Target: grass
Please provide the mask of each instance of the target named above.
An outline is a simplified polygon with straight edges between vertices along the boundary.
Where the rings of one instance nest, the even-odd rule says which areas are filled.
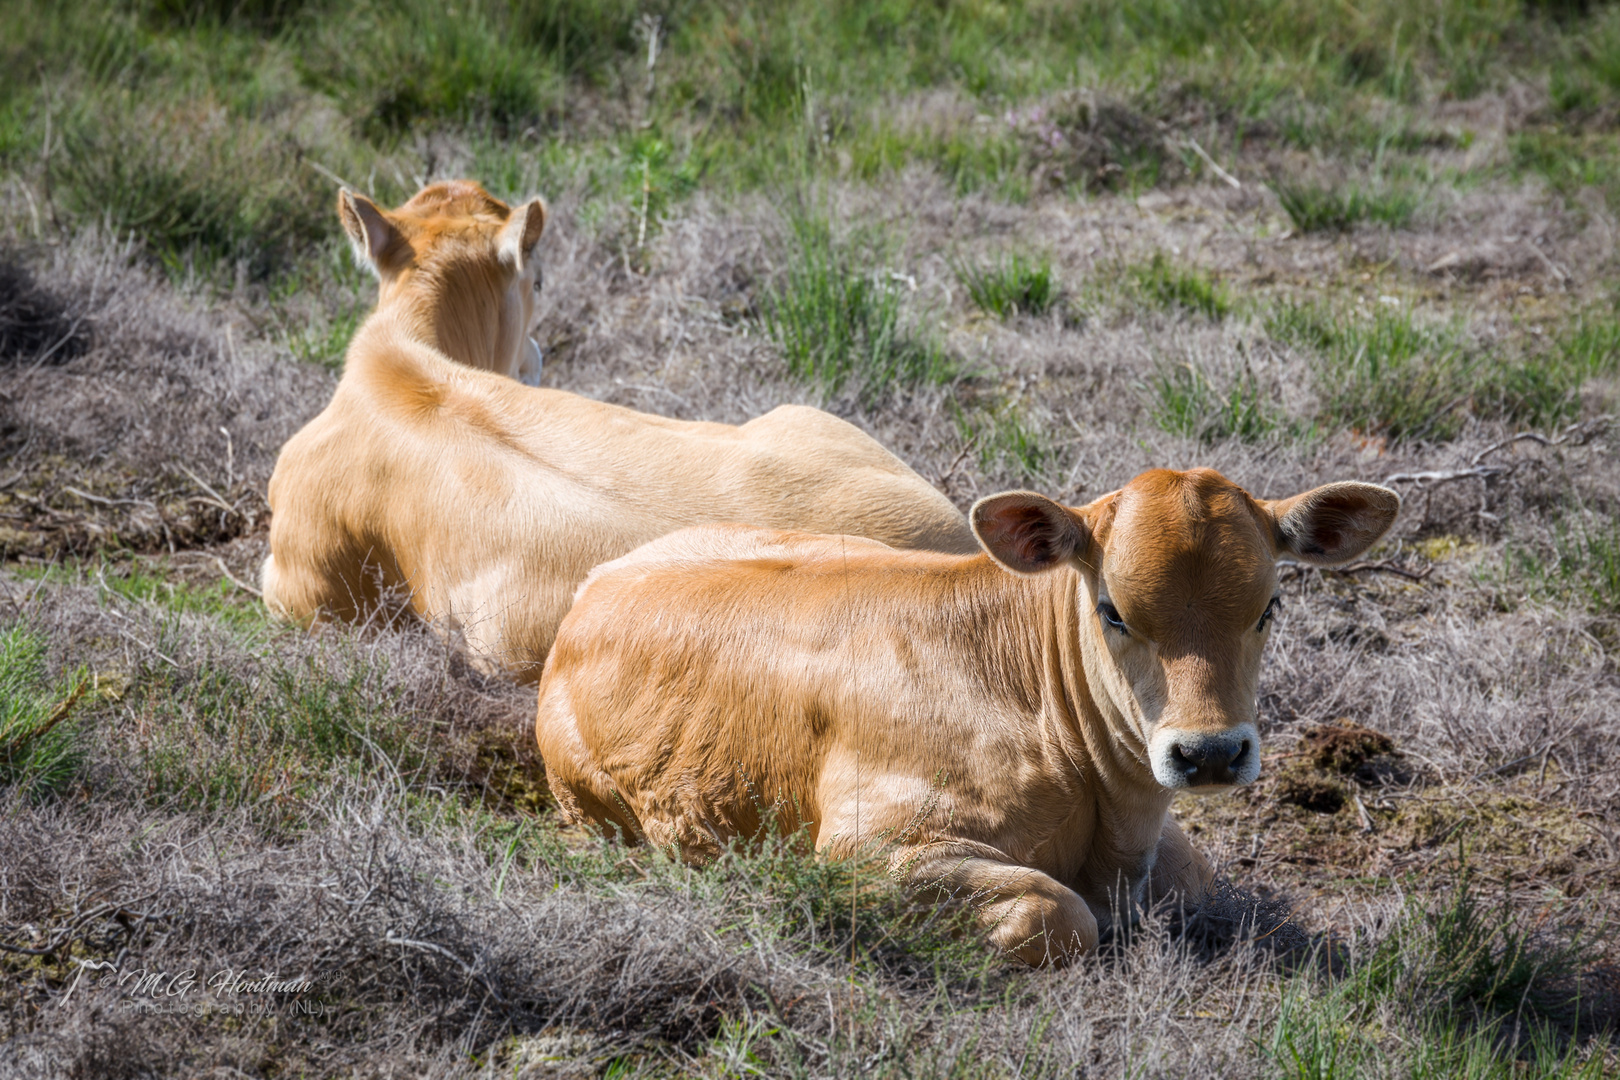
[[[1583,34],[1567,43],[1564,60],[1551,73],[1549,89],[1554,107],[1563,114],[1590,112],[1602,106],[1620,86],[1620,21],[1613,9],[1604,7],[1598,10]]]
[[[953,402],[952,414],[959,437],[963,443],[974,448],[982,469],[1008,469],[1022,482],[1038,486],[1048,483],[1055,452],[1043,430],[1029,419],[1023,410],[1013,403],[1003,403],[996,407],[968,410]]]
[[[532,744],[533,693],[472,673],[420,627],[285,631],[210,568],[215,553],[239,567],[262,541],[262,494],[280,444],[318,408],[376,286],[350,259],[331,207],[340,180],[396,204],[427,178],[473,175],[502,197],[548,196],[548,377],[565,389],[695,419],[742,419],[811,387],[963,504],[1013,485],[1092,500],[1148,466],[1209,464],[1273,497],[1322,481],[1448,468],[1520,428],[1550,430],[1609,411],[1620,351],[1611,267],[1589,244],[1619,200],[1620,10],[1518,1],[922,3],[347,0],[17,0],[0,13],[0,233],[38,304],[0,306],[6,476],[0,483],[0,545],[43,562],[7,567],[0,611],[0,944],[72,943],[50,957],[0,951],[0,1038],[51,1049],[82,1075],[519,1073],[536,1066],[636,1075],[1503,1077],[1615,1075],[1595,997],[1576,1006],[1565,991],[1612,959],[1616,880],[1600,826],[1613,819],[1614,631],[1620,569],[1610,435],[1497,452],[1508,474],[1412,487],[1386,561],[1353,574],[1284,573],[1288,609],[1266,660],[1259,703],[1270,757],[1308,726],[1347,717],[1387,732],[1404,780],[1334,773],[1340,809],[1318,814],[1268,787],[1174,811],[1238,885],[1295,898],[1292,916],[1252,949],[1165,911],[1069,970],[1031,975],[988,952],[960,909],[931,907],[890,882],[877,847],[851,862],[816,861],[799,838],[736,846],[705,870],[560,827]],[[61,1001],[80,960],[154,966],[261,963],[337,971],[328,1021],[264,1026],[240,1016],[134,1028],[105,1000]],[[1437,254],[1458,245],[1445,185],[1482,202],[1480,272],[1431,277],[1371,262],[1367,222],[1406,229]],[[1007,347],[965,371],[936,329],[934,266],[970,246],[1004,254],[948,267]],[[1414,580],[1383,572],[1421,544],[1490,569]],[[1333,964],[1276,963],[1268,948],[1303,926]],[[1523,261],[1501,222],[1523,222],[1567,277]],[[213,503],[173,463],[239,506],[230,529],[188,523]],[[1468,825],[1490,833],[1470,874],[1439,847]],[[1110,318],[1035,321],[1066,304],[1062,283]],[[1280,238],[1255,189],[1269,175],[1295,235]],[[99,227],[142,254],[132,270],[86,239]],[[35,356],[66,336],[75,345],[36,370]],[[758,370],[760,332],[779,360]]]
[[[920,3],[679,4],[648,12],[617,0],[373,4],[359,0],[331,3],[152,0],[108,13],[96,5],[25,0],[8,9],[8,61],[0,78],[0,159],[23,171],[51,213],[136,231],[158,257],[180,263],[248,261],[252,275],[268,279],[297,262],[312,240],[331,237],[329,175],[343,175],[388,201],[410,194],[410,175],[435,171],[410,148],[430,133],[455,127],[513,146],[587,145],[620,134],[572,121],[610,96],[641,139],[686,147],[721,184],[774,184],[789,145],[810,143],[818,170],[875,179],[917,161],[941,172],[961,192],[990,189],[1018,199],[1047,186],[1141,189],[1188,175],[1181,150],[1159,133],[1176,108],[1172,85],[1206,100],[1241,129],[1309,132],[1312,146],[1353,131],[1386,146],[1389,127],[1368,121],[1369,101],[1407,104],[1426,95],[1474,96],[1502,82],[1501,42],[1523,38],[1536,44],[1530,60],[1557,76],[1566,113],[1598,113],[1615,99],[1614,17],[1599,15],[1592,33],[1509,2],[1478,5],[1449,0],[1414,12],[1389,1],[1354,8],[1244,0],[1207,10],[1182,3],[1098,3],[1070,9]],[[1412,214],[1412,196],[1385,185],[1277,185],[1299,229],[1342,228],[1362,218],[1399,223]],[[900,123],[881,104],[899,94],[946,89],[992,122]],[[1136,89],[1119,98],[1069,94],[1078,71],[1089,84]],[[659,169],[656,153],[631,154],[629,173]],[[40,79],[27,57],[48,57],[61,79]],[[678,199],[681,182],[653,185],[654,193]],[[656,25],[655,65],[647,71],[649,27]]]
[[[1299,975],[1287,989],[1268,1051],[1282,1076],[1304,1080],[1368,1076],[1511,1078],[1521,1076],[1584,1078],[1608,1075],[1601,1049],[1580,1047],[1558,1037],[1557,1030],[1574,1022],[1581,1007],[1579,977],[1591,959],[1591,945],[1540,927],[1549,912],[1534,920],[1505,900],[1493,904],[1482,900],[1467,866],[1457,870],[1450,900],[1431,909],[1409,902],[1387,933],[1363,943],[1342,962],[1349,968],[1325,979],[1311,974]],[[1392,1045],[1388,1027],[1397,1018],[1416,1035]]]
[[[536,61],[535,50],[524,37],[541,28],[521,10],[502,10],[502,5],[473,3],[455,9],[422,0],[406,0],[372,10],[357,4],[339,17],[301,20],[285,40],[295,48],[300,75],[310,89],[337,99],[346,115],[360,118],[361,132],[382,146],[426,121],[452,121],[466,124],[487,123],[502,133],[519,134],[560,91],[556,66]]]
[[[1576,318],[1557,343],[1558,364],[1579,376],[1611,376],[1620,370],[1620,320],[1612,308],[1585,313]]]
[[[1080,994],[1091,1022],[1130,979],[1186,979],[1191,939],[1162,942],[1157,922],[1075,971],[1031,980],[982,947],[966,911],[919,898],[890,880],[881,843],[838,862],[816,859],[801,836],[734,844],[700,873],[661,851],[587,839],[559,830],[553,819],[504,811],[431,760],[451,750],[440,713],[475,690],[468,684],[441,686],[405,636],[331,640],[293,656],[174,619],[143,587],[110,597],[120,610],[76,609],[69,617],[90,644],[110,626],[127,627],[141,661],[116,710],[87,711],[70,776],[91,787],[95,798],[205,814],[217,840],[186,856],[193,872],[152,879],[140,864],[96,871],[172,908],[185,881],[206,881],[208,900],[186,893],[188,936],[133,939],[145,964],[170,966],[177,948],[243,950],[271,936],[283,962],[322,973],[322,1001],[345,1018],[343,1032],[422,1009],[477,1037],[477,1064],[517,1071],[535,1055],[574,1060],[604,1045],[593,1015],[612,1025],[615,1075],[658,1074],[673,1056],[706,1073],[791,1074],[797,1069],[890,1076],[982,1074],[986,1056],[1020,1074],[1065,1075],[1074,1065],[1061,1040]],[[1236,961],[1245,995],[1280,998],[1259,1034],[1264,1075],[1311,1077],[1363,1075],[1594,1078],[1607,1074],[1603,1048],[1559,1034],[1572,1022],[1573,989],[1595,954],[1561,914],[1485,900],[1474,876],[1460,869],[1444,903],[1411,900],[1385,929],[1359,937],[1328,975]],[[78,585],[51,580],[49,595],[3,638],[8,701],[22,700],[33,725],[62,691],[45,678],[45,623]],[[193,847],[162,833],[86,839],[84,856],[138,864],[155,852]],[[261,1060],[296,1065],[343,1034],[288,1023]],[[112,957],[126,945],[121,930],[98,931],[90,908],[65,926],[79,958]],[[60,871],[32,852],[12,863],[23,877]],[[616,941],[613,959],[590,952],[607,922]],[[22,929],[12,941],[57,940],[61,932]],[[649,1030],[634,1009],[675,1010]],[[202,1017],[191,1036],[212,1039],[220,1019]],[[1146,1069],[1154,1059],[1139,1044],[1125,1062]],[[260,1037],[227,1015],[231,1038]],[[331,909],[293,901],[307,894],[334,899]],[[567,996],[570,986],[595,998],[594,1011]],[[482,1005],[457,997],[470,976]],[[16,976],[30,985],[45,977],[45,964]],[[233,904],[255,914],[237,926]],[[701,923],[696,940],[676,930]],[[428,961],[449,955],[446,972]]]
[[[1216,321],[1224,319],[1232,310],[1232,301],[1228,292],[1212,274],[1198,268],[1176,265],[1161,252],[1156,252],[1147,262],[1125,267],[1125,277],[1135,294],[1150,305],[1163,309],[1186,311]]]
[[[279,275],[268,292],[280,315],[278,333],[282,345],[300,361],[340,372],[351,337],[371,310],[375,285],[368,268],[360,266],[349,243],[333,239],[323,242],[319,254],[303,260],[296,269]]]
[[[851,384],[865,401],[876,401],[899,389],[921,384],[949,382],[957,375],[957,366],[938,343],[907,321],[903,311],[904,283],[882,268],[881,253],[870,244],[835,236],[831,223],[822,217],[802,213],[794,218],[788,266],[775,282],[767,287],[761,306],[762,327],[781,349],[790,375],[835,394]]]
[[[312,660],[301,664],[271,663],[249,680],[223,667],[203,667],[182,678],[151,669],[137,673],[133,706],[148,718],[149,736],[138,745],[152,803],[205,812],[249,810],[270,829],[291,828],[303,824],[305,800],[340,776],[370,773],[388,775],[424,764],[410,749],[418,740],[368,688],[381,674],[360,669],[336,675]]]
[[[1029,163],[1015,133],[1010,128],[986,130],[975,124],[950,124],[937,127],[907,128],[891,122],[856,126],[845,139],[851,176],[871,182],[895,175],[914,162],[926,162],[943,177],[958,194],[991,193],[1010,202],[1025,202],[1033,194]]]
[[[1620,613],[1620,523],[1601,513],[1568,513],[1556,523],[1549,538],[1512,542],[1502,551],[1501,585],[1540,600],[1573,603],[1595,616],[1612,617]]]
[[[97,587],[107,599],[139,604],[171,614],[203,615],[242,634],[244,640],[251,641],[269,636],[279,628],[268,616],[260,602],[224,578],[209,584],[173,580],[168,567],[113,563],[104,559],[95,564],[34,566],[16,568],[20,580],[59,586],[66,585]]]
[[[62,137],[62,158],[50,180],[66,208],[83,219],[103,222],[116,233],[142,236],[157,259],[178,270],[190,259],[201,264],[243,262],[252,276],[262,279],[326,237],[331,211],[318,178],[301,159],[296,145],[271,128],[233,124],[223,110],[198,102],[185,109],[111,109],[100,103],[70,120]]]
[[[967,291],[974,304],[983,312],[1004,320],[1020,315],[1041,316],[1051,309],[1061,296],[1048,258],[1028,259],[1014,253],[984,266],[958,262],[952,268],[958,281]]]
[[[335,371],[341,371],[350,340],[369,311],[360,304],[347,304],[323,324],[311,320],[296,329],[287,330],[283,338],[285,346],[300,362],[319,365]]]
[[[1250,369],[1246,368],[1223,386],[1219,386],[1192,362],[1162,367],[1151,383],[1154,419],[1161,428],[1169,433],[1199,440],[1207,444],[1230,439],[1253,442],[1290,430],[1290,423],[1275,403],[1271,392],[1260,384]]]
[[[90,674],[80,669],[63,678],[52,679],[46,668],[46,642],[39,636],[15,626],[0,632],[0,784],[31,798],[41,798],[63,789],[75,776],[85,755],[78,741],[78,721],[74,712],[91,687]]]
[[[1296,230],[1305,233],[1346,231],[1361,221],[1372,221],[1398,228],[1409,223],[1418,207],[1418,199],[1411,191],[1385,183],[1367,185],[1354,182],[1326,185],[1274,177],[1270,185]]]
[[[1382,306],[1370,313],[1334,310],[1319,304],[1283,304],[1266,317],[1266,330],[1277,340],[1309,349],[1315,356],[1321,423],[1398,438],[1446,439],[1456,435],[1468,415],[1508,419],[1534,426],[1549,426],[1572,415],[1583,374],[1580,365],[1594,345],[1575,345],[1518,360],[1471,341],[1457,325],[1421,322],[1407,309]]]

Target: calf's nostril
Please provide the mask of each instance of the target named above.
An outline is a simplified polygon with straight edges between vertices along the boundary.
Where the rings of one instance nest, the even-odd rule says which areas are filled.
[[[1171,761],[1174,767],[1190,777],[1196,774],[1200,768],[1202,762],[1189,757],[1180,744],[1172,746],[1170,755]]]
[[[1251,740],[1245,739],[1229,759],[1228,765],[1235,769],[1241,768],[1247,763],[1251,750]]]

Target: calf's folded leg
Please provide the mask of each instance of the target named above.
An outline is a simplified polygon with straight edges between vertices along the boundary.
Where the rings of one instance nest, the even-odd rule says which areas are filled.
[[[1097,920],[1081,896],[1042,871],[1014,863],[993,847],[966,841],[943,841],[898,850],[891,858],[890,871],[916,887],[969,904],[994,945],[1033,966],[1060,964],[1095,949],[1100,935]]]
[[[593,825],[608,837],[616,837],[628,843],[638,843],[643,834],[640,823],[616,791],[610,777],[597,768],[580,735],[565,687],[555,685],[541,690],[536,726],[537,743],[545,765],[548,784],[557,802],[561,818],[568,824]]]
[[[1150,903],[1168,897],[1175,897],[1190,906],[1202,902],[1212,887],[1214,879],[1213,870],[1206,858],[1196,850],[1175,821],[1167,817],[1158,845],[1156,857],[1149,878],[1146,901]]]

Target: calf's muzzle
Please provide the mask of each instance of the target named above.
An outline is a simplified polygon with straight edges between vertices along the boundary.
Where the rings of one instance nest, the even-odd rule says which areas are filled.
[[[1160,732],[1153,741],[1152,766],[1156,779],[1166,788],[1203,788],[1245,785],[1257,778],[1260,770],[1259,738],[1254,725],[1246,723],[1233,728],[1213,733],[1174,729]]]

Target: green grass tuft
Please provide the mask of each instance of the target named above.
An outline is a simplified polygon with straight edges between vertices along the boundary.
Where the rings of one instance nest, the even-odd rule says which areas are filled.
[[[987,265],[979,266],[964,263],[953,265],[955,275],[980,310],[1004,320],[1019,315],[1039,316],[1048,312],[1060,296],[1048,258],[1029,260],[1015,253]]]
[[[1584,189],[1595,188],[1603,192],[1612,206],[1620,195],[1620,155],[1610,134],[1606,131],[1598,132],[1567,131],[1553,128],[1531,128],[1510,133],[1509,142],[1512,170],[1519,175],[1539,175],[1555,190],[1567,197],[1572,197]]]
[[[1055,454],[1043,431],[1014,404],[1004,404],[997,408],[970,412],[953,403],[954,419],[958,433],[965,444],[975,447],[981,468],[988,472],[1008,468],[1024,481],[1033,485],[1044,485],[1049,479],[1048,471]]]
[[[1620,370],[1620,319],[1613,310],[1606,312],[1590,312],[1579,316],[1558,343],[1559,361],[1579,376],[1613,375]]]
[[[130,705],[143,719],[145,735],[139,742],[140,764],[148,779],[146,797],[152,805],[207,811],[245,808],[267,829],[296,829],[304,820],[307,798],[346,777],[380,777],[399,782],[426,769],[429,737],[392,708],[385,667],[355,655],[343,663],[310,657],[282,660],[267,652],[256,665],[205,664],[187,668],[149,667],[135,675]]]
[[[46,668],[44,640],[24,629],[16,626],[0,632],[0,785],[37,799],[61,789],[75,777],[84,755],[78,744],[75,711],[92,684],[89,674],[81,670],[62,680],[51,680]]]
[[[301,362],[323,366],[335,371],[341,371],[350,341],[369,311],[359,304],[346,306],[324,321],[307,320],[300,325],[285,332],[282,340],[289,351]]]
[[[1233,438],[1248,442],[1258,441],[1288,429],[1289,425],[1269,393],[1261,387],[1252,372],[1247,369],[1223,387],[1218,387],[1209,376],[1190,363],[1163,367],[1152,382],[1154,419],[1162,429],[1170,433],[1210,443]]]
[[[207,584],[171,580],[165,572],[168,568],[161,563],[156,568],[115,564],[103,561],[96,564],[59,564],[47,566],[19,566],[11,571],[22,580],[43,581],[51,585],[94,586],[104,591],[104,596],[149,606],[169,613],[207,616],[243,634],[246,641],[283,628],[281,624],[271,618],[261,601],[228,581],[220,580]]]
[[[1148,262],[1126,268],[1126,279],[1137,294],[1154,306],[1167,309],[1182,309],[1219,322],[1231,312],[1232,303],[1228,292],[1213,276],[1197,268],[1176,266],[1161,252],[1156,252]]]
[[[339,100],[347,115],[359,117],[365,134],[384,145],[412,130],[445,122],[481,125],[516,134],[536,120],[545,104],[561,95],[556,71],[512,33],[510,14],[496,6],[474,3],[452,7],[426,0],[403,0],[368,11],[360,7],[343,17],[307,21],[292,38],[306,84]]]
[[[781,348],[791,375],[836,393],[852,382],[863,399],[874,402],[895,389],[927,383],[944,384],[955,378],[959,370],[940,345],[903,323],[902,284],[881,269],[877,253],[852,241],[836,238],[826,219],[802,213],[794,218],[789,267],[766,291],[761,306],[763,327]]]
[[[1504,548],[1500,572],[1502,583],[1513,591],[1541,600],[1574,601],[1596,616],[1620,615],[1620,521],[1601,515],[1568,515],[1557,522],[1549,542],[1512,541]]]
[[[1385,184],[1366,186],[1351,182],[1330,186],[1278,178],[1271,185],[1295,229],[1301,232],[1346,231],[1365,219],[1397,227],[1408,224],[1417,209],[1418,199],[1412,192]]]
[[[1011,132],[999,130],[903,130],[887,124],[853,127],[844,140],[853,176],[869,181],[897,173],[911,162],[927,162],[960,196],[986,190],[1010,202],[1026,202],[1031,194],[1030,166]]]
[[[127,108],[96,101],[69,122],[60,159],[52,165],[53,190],[65,208],[85,219],[105,224],[118,234],[134,233],[172,271],[183,271],[186,261],[200,257],[202,264],[242,262],[252,278],[263,279],[302,257],[336,229],[329,184],[307,165],[297,144],[264,124],[233,122],[224,111],[200,101],[166,108]]]
[[[1468,867],[1460,868],[1449,901],[1428,910],[1411,901],[1388,934],[1339,960],[1340,971],[1326,984],[1309,974],[1298,974],[1285,992],[1281,1016],[1266,1050],[1282,1076],[1300,1080],[1389,1075],[1398,1062],[1406,1067],[1400,1075],[1511,1080],[1520,1076],[1596,1079],[1604,1074],[1603,1047],[1586,1048],[1556,1033],[1580,1011],[1580,974],[1594,957],[1588,944],[1546,929],[1506,898],[1498,903],[1483,902]],[[1410,1032],[1399,1047],[1380,1037],[1390,1016],[1393,1009]]]
[[[1407,310],[1380,307],[1370,314],[1335,310],[1316,304],[1287,304],[1272,310],[1265,323],[1272,338],[1311,350],[1315,355],[1315,380],[1321,402],[1319,422],[1402,439],[1449,439],[1457,433],[1468,415],[1509,419],[1536,426],[1557,423],[1574,413],[1582,374],[1556,350],[1518,360],[1470,342],[1455,324],[1421,324]]]

